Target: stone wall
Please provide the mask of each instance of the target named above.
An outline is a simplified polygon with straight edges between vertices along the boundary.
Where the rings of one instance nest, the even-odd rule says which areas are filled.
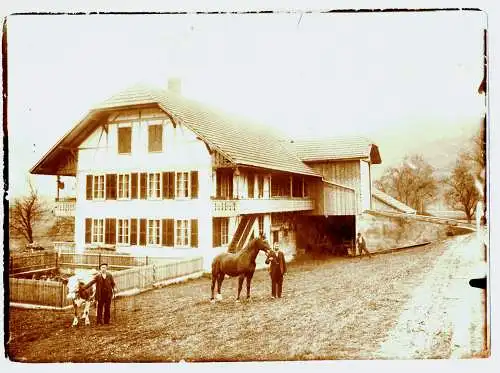
[[[461,234],[465,232],[459,228],[454,227],[444,224],[440,224],[431,222],[419,221],[414,218],[401,216],[402,217],[392,217],[386,216],[372,212],[368,212],[357,216],[356,220],[357,230],[365,237],[367,244],[367,248],[370,252],[374,252],[414,245],[446,238],[449,234]]]

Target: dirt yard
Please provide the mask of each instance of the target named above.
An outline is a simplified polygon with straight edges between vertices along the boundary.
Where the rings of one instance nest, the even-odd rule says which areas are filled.
[[[403,327],[408,314],[420,299],[435,304],[434,296],[444,298],[441,291],[426,298],[418,296],[436,281],[452,278],[452,273],[461,261],[459,247],[469,247],[473,241],[473,235],[452,238],[436,244],[364,258],[331,258],[324,260],[311,260],[291,264],[284,283],[284,298],[275,300],[270,298],[270,282],[266,271],[255,272],[251,301],[235,302],[237,279],[226,279],[223,285],[223,300],[214,304],[209,303],[210,279],[203,278],[147,292],[137,296],[118,299],[112,314],[112,325],[96,327],[94,315],[91,319],[92,326],[71,328],[72,311],[58,311],[10,309],[10,340],[6,348],[12,360],[32,362],[99,362],[110,361],[133,362],[197,361],[349,359],[395,358],[388,346],[415,351],[417,347],[402,343],[410,332]],[[411,356],[441,358],[453,356],[450,333],[451,323],[440,328],[429,329],[427,351],[418,350]],[[442,315],[446,310],[434,310],[435,315]],[[446,300],[437,303],[447,308]]]

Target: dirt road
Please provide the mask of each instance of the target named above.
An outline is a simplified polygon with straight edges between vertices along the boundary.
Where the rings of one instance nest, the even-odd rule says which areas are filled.
[[[469,296],[463,297],[470,267],[477,265],[479,246],[471,235],[450,239],[436,244],[367,258],[334,258],[318,261],[313,260],[290,264],[284,285],[284,298],[277,300],[270,299],[270,282],[266,271],[256,271],[252,285],[252,300],[235,304],[237,279],[226,279],[223,285],[224,300],[215,304],[209,302],[210,279],[202,278],[118,300],[112,326],[71,328],[71,311],[57,312],[52,311],[11,309],[9,324],[11,335],[7,348],[11,358],[20,361],[180,361],[292,360],[327,359],[358,359],[424,357],[445,358],[475,354],[483,340],[481,312],[481,290],[467,288]],[[469,298],[478,303],[468,303]]]

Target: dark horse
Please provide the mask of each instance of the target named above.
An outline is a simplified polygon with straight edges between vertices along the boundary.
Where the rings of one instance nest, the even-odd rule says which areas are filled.
[[[212,274],[211,297],[211,301],[214,301],[214,294],[215,284],[217,280],[217,299],[222,299],[221,290],[222,283],[226,274],[232,277],[239,276],[237,300],[238,302],[240,295],[244,279],[246,278],[247,294],[247,299],[250,298],[250,285],[256,266],[256,257],[261,249],[267,254],[270,250],[269,244],[261,237],[252,239],[246,247],[237,253],[222,253],[216,256],[212,262]]]

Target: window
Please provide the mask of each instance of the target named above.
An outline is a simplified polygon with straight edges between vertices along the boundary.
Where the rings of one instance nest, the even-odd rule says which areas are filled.
[[[302,197],[303,195],[303,178],[300,178],[296,176],[293,176],[292,179],[292,196],[295,197]]]
[[[258,198],[263,198],[264,196],[264,176],[259,175],[258,178]]]
[[[190,195],[188,194],[189,188],[189,173],[187,172],[178,172],[176,177],[177,181],[177,186],[176,197],[179,198],[186,198]]]
[[[94,175],[93,178],[93,199],[104,199],[105,193],[104,187],[105,185],[105,180],[104,175]]]
[[[121,174],[119,175],[118,176],[118,198],[121,199],[129,199],[130,197],[130,181],[131,179],[129,174]]]
[[[176,246],[189,246],[189,227],[188,220],[177,220],[176,223]]]
[[[118,128],[118,153],[121,154],[127,154],[131,153],[131,137],[132,135],[131,126],[120,125]]]
[[[273,244],[278,243],[279,243],[279,232],[280,231],[276,230],[274,231],[273,232]]]
[[[160,220],[148,220],[147,231],[147,244],[150,245],[160,245]]]
[[[227,218],[222,218],[221,221],[221,227],[220,225],[221,231],[221,245],[227,245],[228,243],[228,227],[229,219]]]
[[[217,247],[221,246],[228,245],[228,236],[229,218],[213,218],[213,247]]]
[[[118,239],[117,243],[120,244],[127,244],[127,246],[130,242],[129,235],[130,232],[129,227],[129,220],[127,219],[118,219]]]
[[[262,215],[258,216],[258,223],[259,231],[259,235],[263,235],[265,233],[264,230],[264,217],[265,216]]]
[[[224,172],[217,171],[216,182],[217,180],[217,190],[216,192],[217,198],[232,199],[233,197],[233,180],[232,173]]]
[[[104,243],[104,219],[93,219],[92,238],[92,243]]]
[[[160,199],[161,197],[161,184],[160,180],[161,178],[161,174],[159,173],[151,173],[149,174],[148,175],[148,198],[151,199]]]
[[[148,126],[148,151],[151,152],[161,152],[162,150],[162,138],[163,126],[160,124],[154,124]]]

